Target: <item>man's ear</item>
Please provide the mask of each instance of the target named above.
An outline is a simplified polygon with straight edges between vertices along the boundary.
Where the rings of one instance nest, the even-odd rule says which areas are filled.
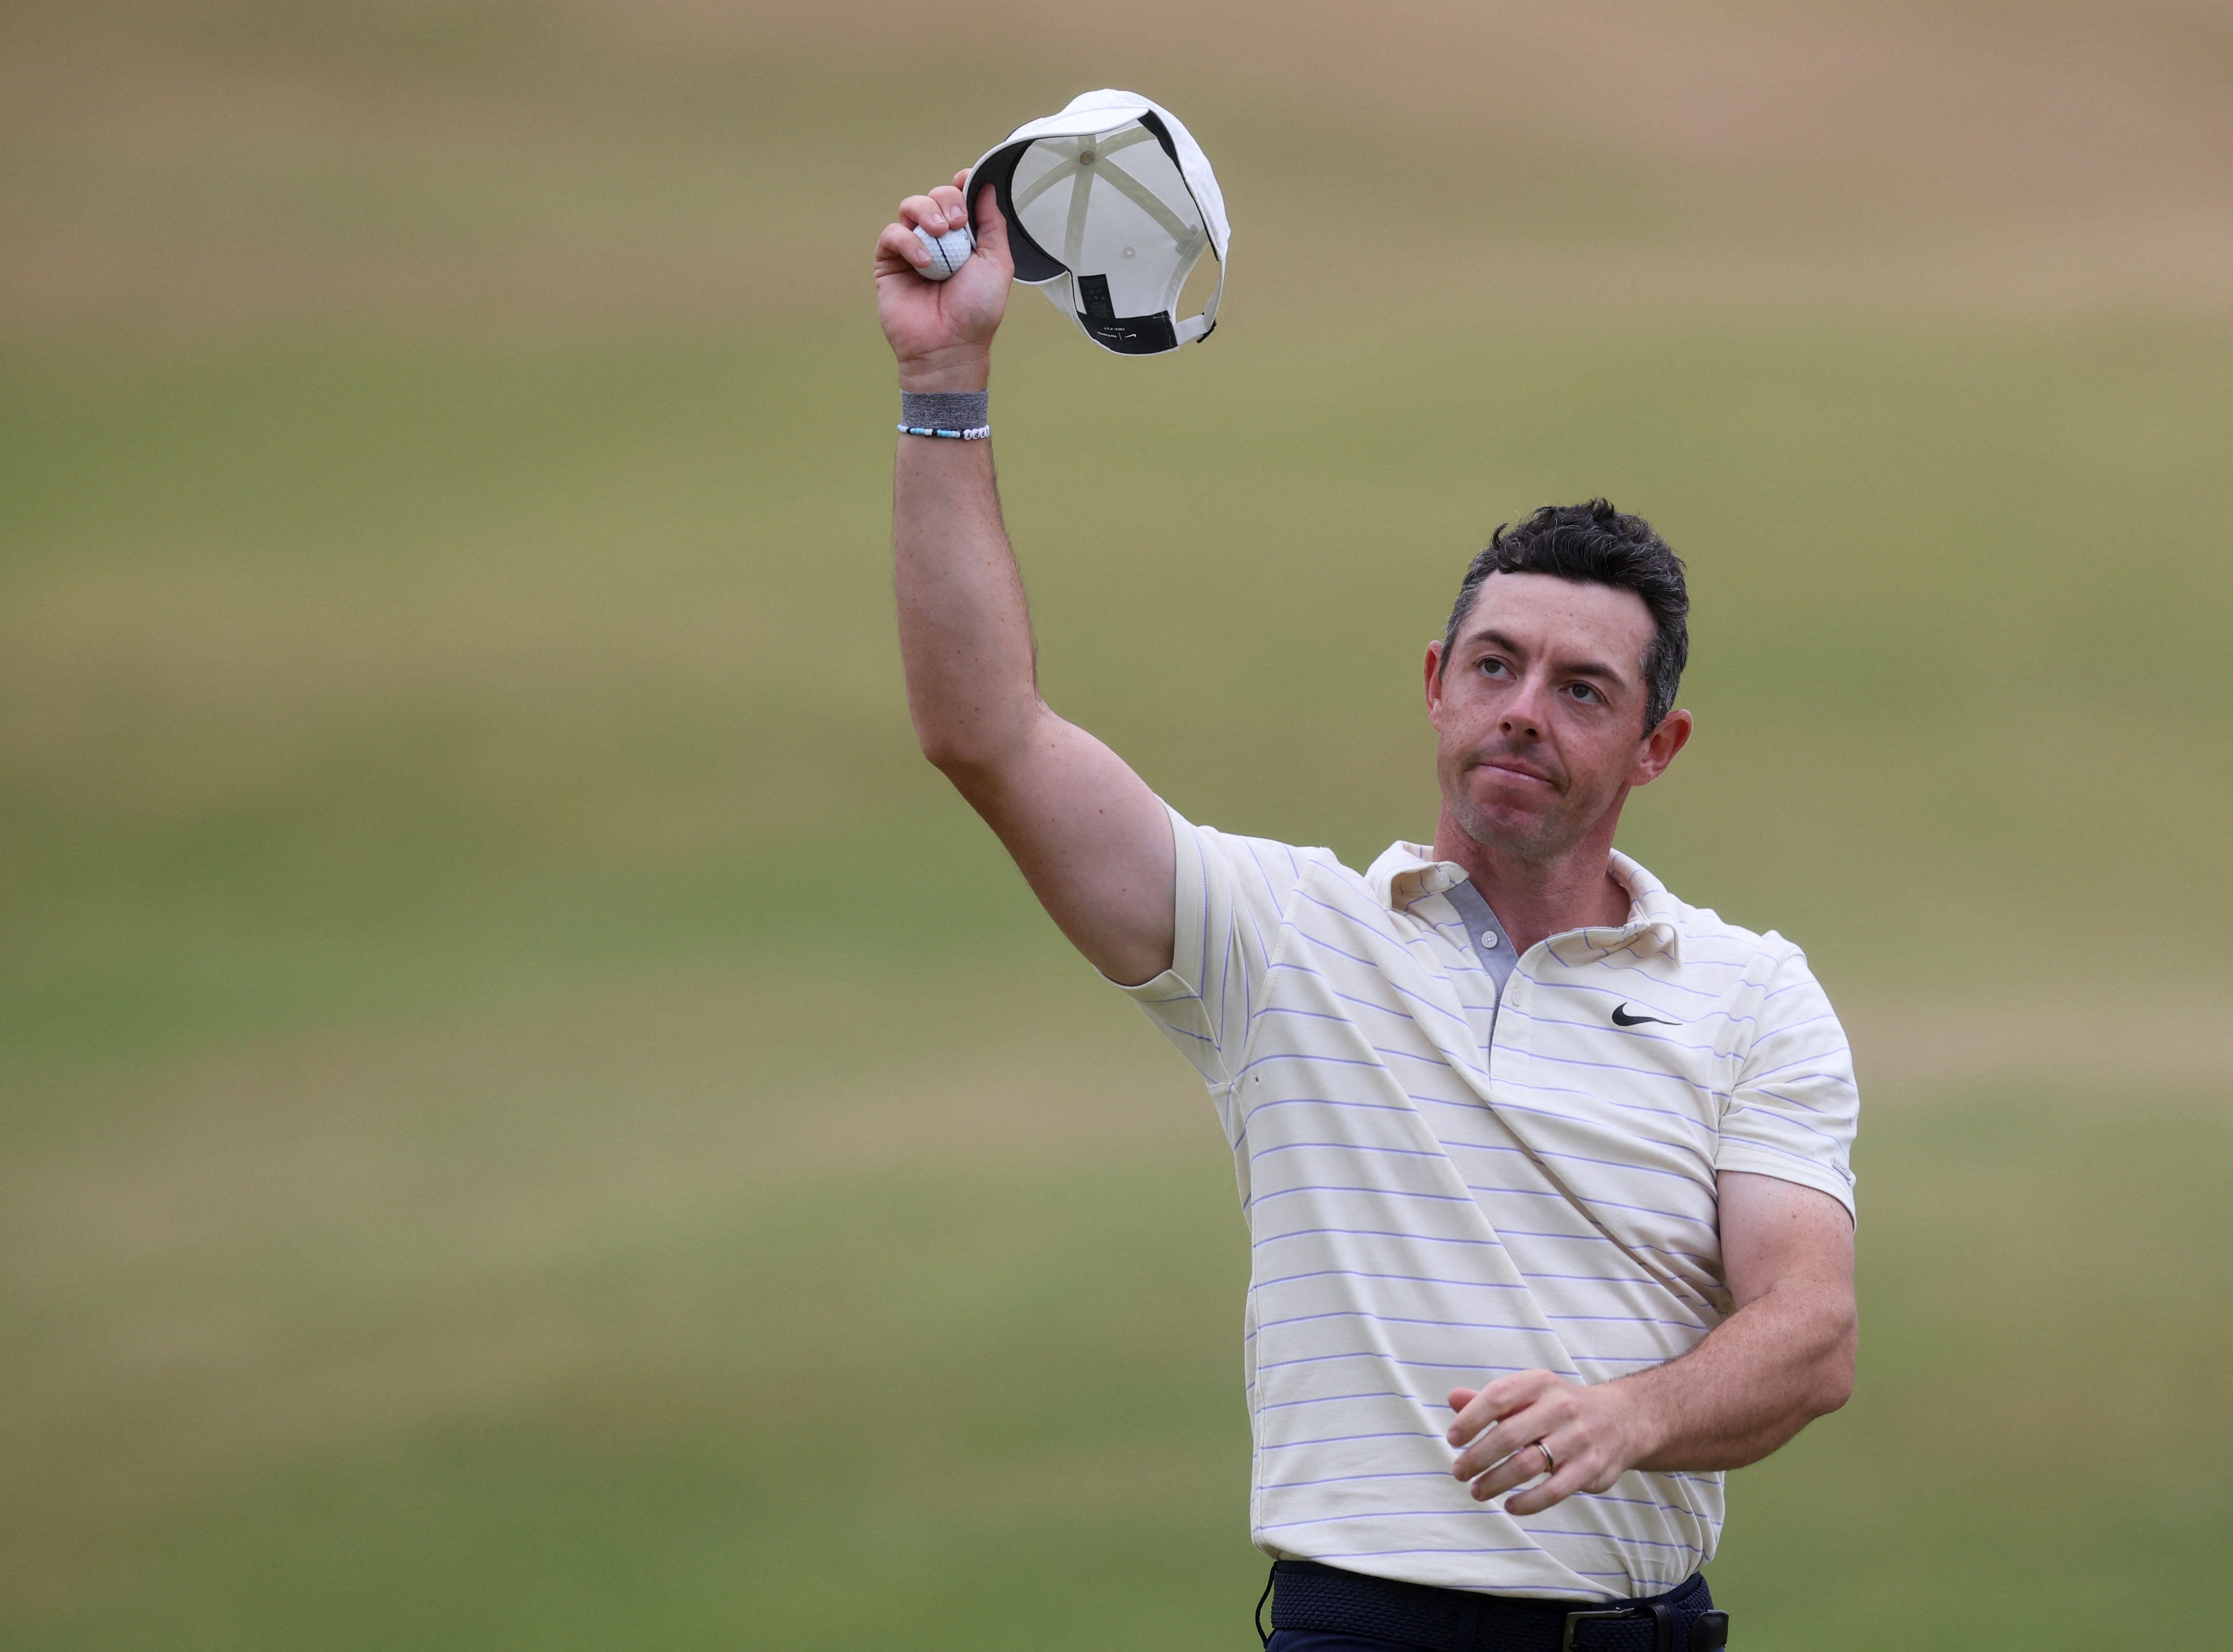
[[[1431,725],[1439,731],[1439,718],[1442,688],[1441,666],[1444,647],[1443,641],[1437,639],[1428,643],[1424,660],[1423,683],[1426,703]]]
[[[1648,784],[1663,772],[1690,738],[1695,725],[1692,715],[1686,709],[1671,711],[1640,745],[1631,782],[1634,787]]]

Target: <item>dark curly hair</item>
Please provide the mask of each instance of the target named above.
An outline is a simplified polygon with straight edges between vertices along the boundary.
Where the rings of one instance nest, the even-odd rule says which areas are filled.
[[[1580,583],[1596,583],[1635,592],[1648,608],[1657,628],[1642,662],[1647,693],[1643,729],[1648,735],[1670,712],[1688,657],[1687,617],[1689,608],[1683,562],[1641,517],[1621,513],[1602,498],[1575,505],[1541,507],[1518,524],[1502,524],[1468,565],[1449,617],[1442,657],[1442,670],[1483,582],[1493,573],[1540,573]]]

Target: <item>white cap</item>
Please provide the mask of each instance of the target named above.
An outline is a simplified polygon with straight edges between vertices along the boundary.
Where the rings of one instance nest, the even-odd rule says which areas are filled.
[[[991,187],[1005,219],[1018,280],[1038,287],[1096,342],[1114,353],[1139,355],[1163,353],[1207,336],[1216,323],[1230,234],[1221,192],[1205,155],[1176,116],[1133,93],[1106,89],[1081,94],[1059,113],[1020,127],[972,168],[964,195],[973,205],[981,189]],[[1218,283],[1200,315],[1182,321],[1175,314],[1182,288],[1206,247],[1218,259]]]

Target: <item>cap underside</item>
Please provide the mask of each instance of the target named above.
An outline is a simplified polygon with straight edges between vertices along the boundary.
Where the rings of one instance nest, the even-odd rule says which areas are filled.
[[[1079,322],[1097,341],[1122,354],[1156,354],[1175,346],[1171,315],[1187,277],[1210,242],[1209,232],[1178,165],[1174,146],[1161,120],[1151,112],[1101,132],[1035,138],[1005,148],[981,166],[973,188],[993,186],[1008,225],[1018,279],[1042,286],[1071,274]]]

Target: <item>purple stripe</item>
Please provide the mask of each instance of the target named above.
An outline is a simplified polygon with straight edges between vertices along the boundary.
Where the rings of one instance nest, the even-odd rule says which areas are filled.
[[[1671,1320],[1641,1315],[1608,1315],[1553,1314],[1546,1313],[1545,1319],[1556,1323],[1607,1323],[1628,1325],[1658,1325],[1706,1333],[1712,1328],[1690,1321]]]
[[[1605,1234],[1567,1234],[1507,1229],[1501,1231],[1507,1238],[1532,1238],[1550,1240],[1618,1244],[1622,1243]],[[1643,1250],[1686,1261],[1696,1262],[1710,1267],[1716,1259],[1697,1254],[1668,1250],[1637,1241],[1631,1248]]]
[[[1533,1536],[1562,1537],[1604,1541],[1610,1540],[1618,1544],[1660,1548],[1690,1553],[1695,1548],[1695,1545],[1648,1539],[1625,1535],[1617,1537],[1611,1533],[1530,1526],[1527,1528]]]
[[[1357,1551],[1320,1552],[1310,1558],[1322,1562],[1423,1554],[1455,1554],[1478,1555],[1541,1552],[1533,1545],[1485,1546],[1469,1545],[1416,1547]],[[1336,1516],[1323,1523],[1336,1523],[1342,1518]],[[1624,1577],[1625,1573],[1615,1572],[1602,1575]]]
[[[1783,1101],[1807,1112],[1818,1115],[1830,1110],[1825,1107],[1807,1102],[1799,1097],[1787,1095],[1780,1090],[1762,1085],[1743,1084],[1739,1089],[1754,1091],[1775,1100]],[[1827,1080],[1843,1089],[1851,1090],[1857,1087],[1836,1074],[1821,1073],[1814,1076]],[[1840,1108],[1838,1116],[1850,1116],[1850,1108]]]
[[[1478,1194],[1510,1197],[1532,1197],[1552,1200],[1569,1205],[1579,1205],[1587,1209],[1615,1209],[1678,1219],[1717,1231],[1717,1224],[1682,1213],[1637,1205],[1571,1194],[1557,1190],[1497,1187],[1468,1184],[1469,1191]]]
[[[1297,924],[1294,932],[1313,946],[1370,969],[1399,998],[1413,1001],[1465,1026],[1464,1018],[1396,982],[1381,965],[1370,959],[1357,956],[1312,934]],[[1328,990],[1337,998],[1390,1014],[1400,1014],[1412,1019],[1408,1011],[1379,1005],[1338,992],[1329,985]],[[1325,979],[1324,972],[1299,960],[1282,959],[1271,968],[1290,968]]]
[[[1405,1190],[1333,1185],[1302,1184],[1255,1195],[1253,1203],[1259,1204],[1278,1198],[1312,1193],[1365,1194],[1378,1197],[1475,1205],[1475,1201],[1468,1194],[1440,1194]]]
[[[1693,1092],[1702,1089],[1715,1091],[1716,1087],[1695,1081],[1680,1074],[1670,1072],[1663,1069],[1554,1055],[1531,1049],[1523,1052],[1532,1060],[1560,1066],[1579,1067],[1675,1083]]]
[[[1634,966],[1614,965],[1601,959],[1596,962],[1594,968],[1614,973],[1635,973],[1644,977],[1655,985],[1696,997],[1717,999],[1726,998],[1734,988],[1708,989],[1688,986],[1678,981],[1669,979]],[[1559,990],[1591,993],[1608,998],[1625,996],[1611,988],[1600,987],[1584,981],[1567,979],[1554,981],[1542,979],[1532,975],[1528,978],[1539,985]],[[1712,967],[1740,968],[1734,965],[1708,965]]]
[[[1356,1511],[1331,1516],[1267,1523],[1257,1526],[1258,1531],[1271,1531],[1323,1524],[1383,1519],[1451,1516],[1487,1517],[1499,1514],[1502,1512],[1481,1506],[1471,1509],[1455,1507],[1387,1511]]]
[[[1377,1061],[1297,1051],[1278,1052],[1258,1057],[1246,1064],[1234,1074],[1234,1083],[1257,1068],[1276,1062],[1302,1062],[1316,1064],[1342,1065],[1370,1069],[1376,1071],[1385,1071],[1384,1066]]]
[[[1542,1107],[1529,1107],[1501,1096],[1492,1110],[1527,1114],[1578,1124],[1594,1128],[1603,1128],[1606,1122]],[[1703,1157],[1694,1148],[1654,1137],[1636,1137],[1640,1143],[1664,1149],[1670,1154]],[[1512,1085],[1507,1088],[1533,1089],[1533,1086]],[[1413,1096],[1409,1098],[1416,1101],[1435,1099]],[[1586,1092],[1557,1092],[1584,1096]]]
[[[1801,1120],[1786,1115],[1767,1115],[1784,1126],[1820,1140],[1841,1151],[1847,1146],[1850,1138],[1817,1128],[1806,1123]],[[1734,1139],[1742,1142],[1746,1138],[1741,1135]],[[1786,1098],[1775,1097],[1779,1101]]]
[[[1442,1238],[1438,1236],[1378,1230],[1362,1230],[1342,1227],[1314,1227],[1285,1231],[1254,1241],[1252,1249],[1279,1241],[1324,1234],[1389,1238],[1422,1243],[1452,1244],[1479,1247],[1501,1247],[1502,1240],[1498,1238]],[[1529,1237],[1558,1238],[1566,1236],[1538,1233]]]
[[[1599,1092],[1556,1086],[1533,1081],[1508,1081],[1507,1088],[1535,1095],[1571,1096],[1598,1104],[1609,1104],[1625,1111],[1639,1113],[1682,1123],[1711,1140],[1719,1135],[1715,1125],[1679,1110],[1605,1096]],[[1588,1117],[1539,1109],[1531,1110],[1597,1127],[1604,1122]],[[1694,1094],[1702,1094],[1718,1100],[1723,1093],[1710,1088],[1692,1086]],[[1676,1151],[1688,1151],[1676,1143]]]
[[[1396,1471],[1361,1474],[1331,1476],[1312,1480],[1265,1483],[1259,1489],[1268,1492],[1336,1484],[1417,1478],[1444,1480],[1453,1478],[1444,1471],[1434,1470]]]
[[[1356,1024],[1352,1018],[1327,1012],[1311,1011],[1294,1006],[1268,1005],[1255,1014],[1259,1017],[1287,1016],[1323,1020],[1353,1028]]]
[[[1794,1069],[1821,1061],[1824,1052],[1815,1051],[1797,1057],[1761,1072],[1741,1074],[1738,1082],[1739,1089],[1757,1089],[1761,1082]],[[1842,1085],[1849,1089],[1857,1088],[1837,1074],[1821,1073],[1816,1076],[1829,1083]],[[1839,1046],[1839,1053],[1848,1053],[1843,1046]]]
[[[1243,1115],[1244,1129],[1260,1113],[1299,1105],[1322,1106],[1347,1110],[1380,1111],[1416,1115],[1413,1109],[1386,1103],[1341,1101],[1331,1098],[1310,1096],[1292,1096],[1258,1102]]]
[[[1465,1330],[1510,1332],[1537,1336],[1556,1336],[1545,1327],[1501,1324],[1496,1322],[1446,1321],[1434,1318],[1384,1315],[1364,1308],[1332,1311],[1259,1322],[1258,1330],[1338,1317],[1360,1317],[1382,1324],[1418,1325]]]
[[[1309,1148],[1327,1148],[1343,1152],[1442,1159],[1446,1154],[1429,1149],[1411,1149],[1362,1143],[1312,1141],[1284,1143],[1264,1148],[1253,1156],[1257,1160],[1288,1151]],[[1444,1145],[1470,1146],[1475,1144],[1458,1143]]]
[[[1608,1160],[1588,1155],[1543,1148],[1539,1151],[1542,1159],[1585,1163],[1672,1179],[1695,1187],[1701,1185],[1696,1178],[1685,1172],[1664,1169],[1633,1161]],[[1673,1151],[1687,1151],[1672,1144],[1659,1144],[1670,1146]],[[1670,1215],[1676,1213],[1657,1213]]]
[[[1258,1372],[1303,1365],[1360,1358],[1379,1359],[1390,1365],[1408,1369],[1512,1374],[1528,1369],[1548,1369],[1578,1382],[1582,1380],[1579,1372],[1569,1369],[1559,1372],[1555,1367],[1510,1366],[1479,1362],[1441,1362],[1405,1358],[1370,1349],[1344,1351],[1269,1362],[1259,1362]],[[1592,1357],[1592,1363],[1640,1363],[1629,1356]],[[1664,1363],[1665,1356],[1655,1356],[1643,1363]]]
[[[1523,1273],[1522,1278],[1530,1280],[1612,1283],[1637,1287],[1675,1297],[1679,1300],[1695,1304],[1704,1312],[1720,1317],[1720,1311],[1703,1297],[1695,1286],[1678,1278],[1663,1278],[1652,1277],[1630,1278],[1619,1276],[1581,1276],[1545,1273]]]
[[[1734,1142],[1735,1146],[1768,1154],[1811,1169],[1829,1171],[1839,1178],[1850,1191],[1855,1180],[1850,1170],[1839,1167],[1823,1166],[1814,1160],[1766,1141],[1749,1139],[1740,1139]]]
[[[1344,1277],[1408,1282],[1427,1283],[1439,1285],[1524,1291],[1524,1285],[1497,1281],[1452,1279],[1434,1276],[1394,1275],[1344,1269],[1323,1269],[1267,1279],[1260,1282],[1258,1289],[1266,1289],[1276,1285],[1338,1275]]]
[[[1263,841],[1243,837],[1231,840],[1239,842],[1249,856],[1264,886],[1268,902],[1274,910],[1279,910],[1281,904],[1280,898],[1257,849],[1257,842]],[[1291,889],[1294,887],[1292,855],[1289,849]],[[1286,845],[1279,845],[1284,849]]]
[[[1337,1443],[1345,1443],[1369,1440],[1407,1438],[1442,1440],[1446,1437],[1441,1434],[1418,1430],[1395,1430],[1366,1433],[1259,1445],[1256,1449],[1260,1452],[1290,1449]]]
[[[1365,1393],[1316,1397],[1266,1404],[1258,1408],[1260,1412],[1307,1406],[1364,1400],[1387,1399],[1401,1400],[1422,1405],[1425,1403],[1410,1394],[1390,1391],[1373,1391]]]

